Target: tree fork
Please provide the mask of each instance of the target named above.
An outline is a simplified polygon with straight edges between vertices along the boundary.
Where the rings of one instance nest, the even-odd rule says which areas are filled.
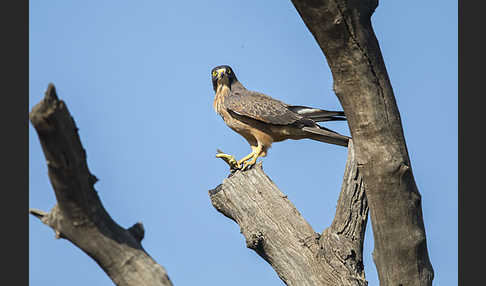
[[[348,155],[341,193],[337,204],[335,217],[330,227],[324,230],[322,234],[316,233],[289,200],[263,171],[260,163],[248,171],[237,171],[224,180],[222,184],[209,191],[211,202],[216,209],[227,217],[235,221],[241,228],[241,233],[245,236],[247,247],[255,251],[272,266],[282,280],[287,285],[347,285],[362,286],[367,285],[364,272],[362,255],[364,236],[367,221],[368,209],[364,186],[356,164],[351,140],[348,149]]]

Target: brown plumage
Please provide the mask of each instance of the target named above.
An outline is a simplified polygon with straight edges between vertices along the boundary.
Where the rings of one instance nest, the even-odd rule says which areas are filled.
[[[290,139],[298,140],[306,138],[337,145],[346,146],[350,138],[318,125],[317,122],[346,120],[344,113],[340,111],[329,111],[302,106],[292,106],[266,95],[256,92],[247,90],[237,79],[230,66],[219,66],[212,69],[212,82],[215,93],[214,108],[218,114],[220,114],[227,125],[246,139],[250,145],[252,150],[250,154],[239,160],[236,167],[242,164],[244,169],[254,164],[258,157],[265,157],[272,143]]]

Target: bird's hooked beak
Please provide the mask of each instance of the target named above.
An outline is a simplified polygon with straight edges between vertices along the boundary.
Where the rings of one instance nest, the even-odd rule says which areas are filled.
[[[225,73],[225,69],[218,69],[214,72],[216,72],[216,77],[218,80],[218,81],[222,79]]]
[[[217,80],[217,84],[219,85],[230,86],[230,80],[227,74],[227,73],[226,69],[222,68],[221,69],[217,69],[215,72],[218,74],[216,76]]]
[[[218,86],[225,86],[230,87],[230,82],[231,80],[229,74],[232,71],[228,71],[226,68],[222,67],[221,68],[213,69],[212,74],[212,78],[213,88],[216,92]]]

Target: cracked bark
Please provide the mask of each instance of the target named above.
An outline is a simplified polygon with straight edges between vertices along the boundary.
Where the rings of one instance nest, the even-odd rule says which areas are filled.
[[[80,142],[75,123],[69,112],[65,103],[58,98],[54,86],[50,84],[44,98],[29,112],[29,118],[37,132],[48,166],[48,175],[56,197],[57,203],[50,212],[34,209],[29,212],[54,230],[56,237],[69,240],[96,261],[116,285],[123,286],[145,285],[168,286],[172,284],[164,268],[153,260],[143,248],[141,244],[144,234],[144,229],[142,223],[135,223],[132,227],[125,229],[116,223],[105,210],[94,188],[97,178],[89,171],[86,160],[86,153]]]
[[[404,136],[399,112],[378,43],[371,24],[371,17],[378,4],[377,0],[350,1],[340,0],[292,0],[293,4],[325,55],[334,79],[334,90],[348,119],[348,123],[355,146],[356,159],[366,187],[375,244],[373,256],[378,272],[381,285],[432,285],[433,269],[428,256],[421,204],[421,197],[414,179]]]
[[[286,285],[352,285],[357,286],[367,285],[363,265],[362,251],[368,210],[364,187],[361,176],[356,165],[352,141],[348,148],[348,156],[341,193],[337,204],[335,217],[331,225],[320,234],[315,232],[289,200],[263,171],[260,163],[250,170],[242,172],[238,171],[224,180],[222,184],[209,191],[211,201],[214,207],[220,212],[237,223],[246,239],[246,246],[256,252],[272,266],[278,275]]]

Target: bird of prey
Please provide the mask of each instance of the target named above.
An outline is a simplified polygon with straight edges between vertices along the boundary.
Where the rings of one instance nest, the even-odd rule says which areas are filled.
[[[316,124],[318,122],[346,120],[344,112],[340,111],[329,111],[303,106],[289,105],[264,94],[248,90],[240,83],[231,67],[226,65],[214,67],[211,72],[213,88],[215,92],[214,108],[228,126],[247,140],[252,150],[248,155],[237,161],[232,155],[224,154],[219,150],[216,156],[223,159],[230,165],[231,169],[247,169],[254,165],[258,157],[265,157],[272,143],[290,139],[297,140],[307,138],[319,141],[343,146],[347,146],[350,138]]]

